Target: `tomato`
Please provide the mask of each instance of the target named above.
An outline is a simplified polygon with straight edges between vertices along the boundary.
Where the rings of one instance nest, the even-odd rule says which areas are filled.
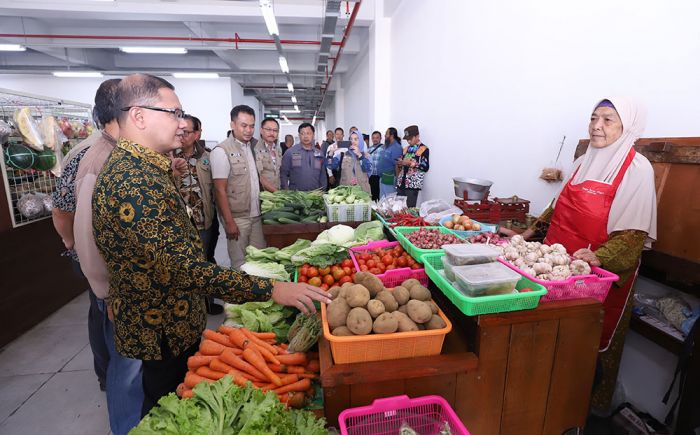
[[[353,266],[352,268],[351,266],[351,271],[353,274],[357,272],[357,269]]]
[[[354,272],[351,276],[351,281],[354,282],[355,274]]]
[[[319,272],[317,268],[313,267],[309,267],[306,276],[308,276],[310,278],[317,277],[319,274]]]
[[[360,258],[365,261],[369,260],[371,257],[369,253],[365,252],[361,254],[360,253]]]
[[[322,289],[326,291],[330,290],[329,289],[329,286],[327,284],[323,284],[319,287]]]
[[[407,265],[407,260],[402,256],[398,258],[397,257],[396,264],[399,267],[406,267]]]
[[[346,259],[342,261],[342,267],[352,267],[353,265],[353,263],[351,259]]]
[[[352,282],[352,278],[349,276],[345,276],[341,278],[339,282],[338,280],[338,284],[341,285],[347,282]]]
[[[377,268],[378,268],[383,271],[386,269],[386,265],[382,262],[378,262],[377,264]]]
[[[298,278],[298,282],[303,283],[307,283],[308,281],[308,280],[307,276],[303,275],[300,275]]]
[[[366,262],[366,264],[369,268],[373,268],[377,265],[376,264],[375,260],[371,259]]]
[[[308,274],[308,267],[306,266],[302,266],[299,271],[299,275],[302,276],[306,277]]]
[[[366,264],[366,261],[362,259],[360,259],[359,261],[358,259],[358,264],[361,266]]]
[[[407,266],[412,266],[416,263],[414,259],[412,257],[407,259]]]
[[[421,269],[420,264],[414,262],[410,267],[415,270],[416,269]]]
[[[531,292],[532,290],[531,288],[527,287],[520,289],[519,292]]]
[[[360,271],[365,272],[369,270],[368,266],[366,265],[361,265],[360,267]]]
[[[330,267],[325,267],[327,268],[319,269],[319,272],[320,276],[325,276],[331,273],[331,271]]]
[[[336,281],[340,280],[342,277],[346,276],[345,271],[344,273],[343,269],[338,267],[333,271],[332,276]]]
[[[394,262],[394,258],[390,255],[386,254],[382,259],[382,262],[387,266],[392,265]]]
[[[332,286],[335,282],[334,278],[332,275],[328,274],[324,276],[323,277],[323,283],[329,286]]]
[[[307,283],[313,286],[320,287],[321,284],[322,286],[322,281],[320,277],[316,276],[317,277],[310,278]]]
[[[346,275],[350,275],[352,272],[351,267],[345,266],[344,265],[343,270]]]
[[[369,269],[369,272],[375,275],[378,275],[382,273],[381,270],[375,267],[376,268],[373,268]]]
[[[395,267],[393,264],[389,264],[391,265],[386,266],[386,270],[391,270],[396,269],[396,265]]]
[[[331,268],[331,274],[335,273],[335,271],[341,269],[339,266],[335,265],[334,264]]]

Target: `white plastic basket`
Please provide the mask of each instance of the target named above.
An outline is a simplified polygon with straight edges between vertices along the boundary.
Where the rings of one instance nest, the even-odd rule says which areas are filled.
[[[328,202],[327,195],[324,195],[324,201],[326,206],[328,221],[331,222],[363,222],[371,220],[371,203],[361,204],[331,204]]]

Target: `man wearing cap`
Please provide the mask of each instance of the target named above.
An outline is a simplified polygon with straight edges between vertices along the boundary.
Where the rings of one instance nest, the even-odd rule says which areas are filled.
[[[403,149],[402,157],[397,163],[397,173],[396,186],[398,195],[407,197],[407,203],[408,207],[415,207],[417,202],[417,197],[419,192],[423,186],[425,175],[429,169],[429,148],[421,142],[419,132],[418,126],[412,125],[404,128],[404,135],[403,139],[408,142],[408,146]]]

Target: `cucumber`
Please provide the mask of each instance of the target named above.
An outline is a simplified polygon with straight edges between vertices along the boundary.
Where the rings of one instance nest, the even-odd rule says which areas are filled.
[[[270,211],[273,212],[288,212],[290,213],[295,212],[295,208],[287,205],[287,206],[276,208]]]
[[[263,216],[263,219],[273,219],[278,220],[283,217],[292,220],[299,220],[299,216],[294,213],[290,212],[276,211],[272,211],[267,213]]]
[[[263,224],[268,225],[275,225],[279,224],[276,220],[268,219],[263,219]]]
[[[319,218],[315,216],[306,216],[308,217],[304,217],[301,221],[303,223],[317,223]]]
[[[280,223],[285,224],[298,224],[301,222],[298,220],[288,219],[284,217],[281,217],[277,219]],[[302,221],[303,223],[303,220]]]

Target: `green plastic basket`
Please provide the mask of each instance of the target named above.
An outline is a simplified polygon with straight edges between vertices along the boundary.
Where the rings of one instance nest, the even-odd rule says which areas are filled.
[[[470,297],[465,295],[451,284],[442,271],[444,267],[441,259],[445,252],[423,255],[423,260],[426,273],[435,284],[452,302],[463,314],[471,316],[537,308],[540,298],[548,292],[545,287],[530,280],[523,276],[516,286],[517,290],[528,287],[532,289],[531,292],[475,297]]]
[[[459,239],[464,241],[464,238],[455,234],[450,230],[441,226],[419,227],[412,227],[401,226],[397,227],[394,227],[396,238],[407,252],[415,259],[422,262],[422,256],[429,254],[444,253],[444,249],[422,249],[415,246],[407,239],[406,235],[413,233],[413,232],[422,228],[439,230],[441,233],[453,235]]]

